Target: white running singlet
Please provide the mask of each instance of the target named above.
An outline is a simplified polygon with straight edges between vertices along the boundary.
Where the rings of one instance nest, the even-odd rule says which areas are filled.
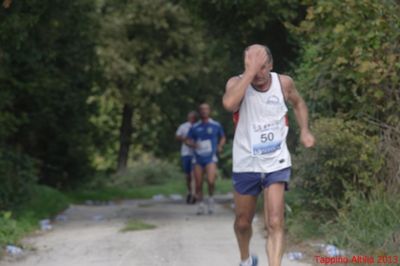
[[[271,84],[269,90],[264,92],[257,91],[253,86],[249,85],[243,98],[238,112],[239,116],[234,138],[233,149],[233,172],[237,173],[244,172],[269,173],[277,171],[291,166],[291,160],[286,141],[288,130],[287,108],[284,98],[279,78],[277,73],[271,72]]]
[[[187,121],[179,126],[176,132],[176,136],[180,136],[181,137],[186,138],[189,131],[192,126],[192,124],[191,123]],[[193,151],[192,148],[191,148],[183,142],[182,141],[181,148],[181,156],[191,156],[193,155]]]

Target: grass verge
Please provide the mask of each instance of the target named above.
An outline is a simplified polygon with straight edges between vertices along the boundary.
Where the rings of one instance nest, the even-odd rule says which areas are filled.
[[[12,211],[6,211],[0,212],[0,248],[1,248],[9,244],[16,245],[20,245],[20,239],[27,234],[28,234],[38,228],[38,222],[42,219],[48,218],[58,213],[66,208],[69,203],[69,199],[62,193],[54,189],[44,186],[36,185],[32,190],[32,194],[30,200],[29,200],[17,207]]]
[[[156,226],[152,224],[149,224],[139,220],[131,220],[129,221],[128,221],[123,229],[121,229],[121,232],[125,232],[143,230],[148,230],[156,228]]]
[[[134,187],[104,187],[96,189],[82,189],[68,192],[67,195],[74,203],[79,203],[88,200],[106,201],[128,199],[146,199],[151,198],[155,195],[161,194],[165,195],[176,194],[186,195],[186,188],[183,180],[174,180],[171,180],[164,184],[160,185],[149,185]],[[232,191],[232,185],[230,179],[218,179],[216,185],[216,189],[215,193],[220,194],[225,194]],[[202,189],[206,190],[206,183]]]

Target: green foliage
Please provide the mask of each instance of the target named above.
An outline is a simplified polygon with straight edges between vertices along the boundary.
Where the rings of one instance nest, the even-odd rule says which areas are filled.
[[[274,56],[274,69],[278,71],[288,71],[290,62],[297,56],[297,51],[298,47],[291,34],[284,25],[286,23],[292,23],[296,25],[302,20],[305,12],[305,5],[300,0],[271,0],[267,1],[247,0],[238,0],[234,1],[228,0],[211,1],[181,0],[182,3],[196,16],[204,21],[209,34],[219,41],[220,52],[228,55],[229,61],[228,71],[233,75],[239,74],[243,69],[243,51],[246,46],[253,43],[267,44],[271,49]]]
[[[182,194],[186,193],[186,189],[184,181],[176,179],[160,185],[125,187],[106,186],[96,187],[84,187],[77,190],[72,191],[68,192],[68,195],[71,200],[76,203],[80,203],[84,202],[88,200],[101,201],[119,200],[128,199],[147,199],[151,198],[155,195],[163,194],[164,195],[177,194]]]
[[[344,201],[349,200],[354,190],[364,195],[368,195],[371,190],[379,183],[379,173],[383,164],[383,159],[378,150],[378,137],[368,135],[369,129],[364,124],[354,121],[348,121],[338,118],[321,118],[316,120],[313,126],[313,131],[317,138],[318,142],[317,146],[312,149],[301,149],[295,159],[294,165],[296,170],[301,179],[296,181],[309,193],[310,203],[321,208],[337,208],[341,207]]]
[[[325,115],[332,115],[337,112],[344,112],[356,117],[365,116],[372,117],[393,125],[399,122],[400,106],[399,88],[400,66],[400,56],[398,44],[400,40],[400,6],[398,2],[390,0],[386,1],[376,0],[361,1],[349,0],[344,1],[335,0],[333,1],[317,1],[308,9],[306,18],[295,31],[303,42],[304,55],[297,73],[299,80],[300,88],[310,101],[312,110]]]
[[[287,232],[291,239],[296,242],[301,242],[308,239],[320,239],[324,237],[324,233],[320,225],[325,223],[333,217],[335,213],[323,211],[321,209],[309,208],[309,195],[306,190],[303,189],[292,182],[290,185],[290,189],[285,195],[285,202],[286,206],[285,211],[285,224]]]
[[[331,242],[355,252],[361,252],[373,254],[383,254],[398,251],[399,241],[398,215],[399,211],[396,196],[396,190],[391,190],[398,185],[398,126],[400,114],[399,79],[400,69],[398,44],[400,40],[400,6],[398,1],[380,1],[376,0],[360,1],[348,0],[342,1],[309,1],[306,19],[297,27],[290,27],[302,43],[303,53],[299,67],[296,72],[299,88],[306,97],[311,111],[317,119],[314,124],[313,130],[317,138],[317,146],[310,151],[300,150],[294,164],[301,179],[296,180],[306,191],[305,202],[307,206],[317,206],[317,210],[334,208],[338,216],[334,222],[318,228],[331,237]]]
[[[95,6],[94,0],[50,1],[33,0],[28,2],[13,1],[9,9],[0,8],[0,66],[0,121],[2,125],[0,132],[0,142],[16,148],[39,161],[39,169],[42,182],[56,186],[61,186],[81,179],[88,173],[89,167],[88,148],[91,142],[92,128],[88,120],[89,115],[94,113],[94,107],[86,103],[94,81],[96,61],[94,47],[96,32],[96,23],[93,14]]]
[[[18,241],[22,236],[25,232],[24,227],[21,228],[16,220],[12,219],[12,213],[10,212],[0,212],[0,225],[1,223],[0,232],[0,249],[2,249],[5,245],[13,243],[17,243]]]
[[[345,247],[355,253],[364,253],[372,255],[388,255],[397,253],[400,245],[400,228],[399,224],[400,216],[400,201],[398,195],[390,195],[383,192],[378,188],[373,195],[369,198],[359,194],[352,197],[347,208],[341,210],[336,220],[332,223],[325,225],[323,229],[332,243],[339,245],[341,247]]]
[[[0,151],[0,210],[5,210],[28,199],[32,193],[32,187],[35,183],[37,179],[37,167],[34,160],[28,156],[10,150],[3,147]]]
[[[69,203],[69,199],[66,195],[55,189],[47,186],[39,185],[33,185],[32,188],[32,192],[30,198],[26,201],[19,205],[13,209],[15,213],[16,218],[20,220],[28,220],[31,224],[36,225],[38,220],[49,218],[57,214],[68,207]]]
[[[202,97],[206,94],[216,95],[216,85],[209,81],[209,77],[214,77],[219,73],[220,65],[220,56],[213,53],[213,40],[208,40],[198,24],[192,21],[190,14],[182,7],[174,3],[157,0],[147,1],[130,0],[110,3],[105,3],[102,7],[102,24],[99,45],[97,50],[104,73],[107,88],[104,95],[93,99],[102,105],[108,107],[103,109],[107,118],[101,120],[95,119],[97,125],[106,129],[105,133],[110,136],[107,150],[117,150],[115,143],[119,138],[121,133],[118,129],[122,120],[119,116],[124,105],[130,105],[133,110],[133,133],[131,138],[133,145],[133,156],[142,151],[151,151],[158,155],[165,155],[177,149],[176,143],[170,141],[177,127],[186,116],[186,111],[196,108],[198,97]],[[98,156],[99,161],[109,161]]]
[[[228,139],[221,154],[219,154],[219,159],[218,166],[221,176],[221,177],[231,179],[232,173],[232,154],[233,140]]]
[[[128,221],[123,229],[121,229],[121,232],[125,232],[143,230],[147,230],[156,228],[156,226],[152,224],[149,224],[139,220],[131,220],[129,221]]]
[[[164,184],[175,179],[182,180],[184,183],[183,175],[182,171],[175,165],[169,163],[155,158],[149,157],[151,158],[143,158],[137,161],[133,162],[129,169],[124,173],[116,175],[109,181],[112,186],[123,188],[124,187],[130,187],[132,188],[145,185],[157,185]]]
[[[0,212],[0,249],[8,244],[18,245],[22,237],[36,229],[41,219],[50,218],[65,209],[69,205],[69,200],[65,195],[58,191],[49,187],[36,185],[31,187],[31,192],[28,199],[22,202],[17,207],[13,207],[13,211],[6,211]]]

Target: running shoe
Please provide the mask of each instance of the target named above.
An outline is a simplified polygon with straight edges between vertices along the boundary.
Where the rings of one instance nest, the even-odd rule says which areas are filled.
[[[214,198],[210,197],[208,200],[208,214],[213,214],[215,211],[215,205]]]
[[[202,202],[200,202],[197,207],[197,211],[196,214],[199,215],[203,215],[205,212],[205,204]]]
[[[193,194],[190,202],[190,204],[195,204],[196,202],[196,198]]]
[[[192,200],[192,196],[191,193],[188,193],[186,197],[186,203],[189,204],[190,204]]]
[[[251,255],[251,264],[245,265],[247,264],[240,263],[240,266],[258,266],[258,257],[255,255]]]

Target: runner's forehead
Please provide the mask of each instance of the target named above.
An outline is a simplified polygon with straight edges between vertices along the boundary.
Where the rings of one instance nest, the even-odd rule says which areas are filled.
[[[206,103],[202,104],[198,107],[201,109],[205,109],[206,108],[210,109],[210,106]]]

